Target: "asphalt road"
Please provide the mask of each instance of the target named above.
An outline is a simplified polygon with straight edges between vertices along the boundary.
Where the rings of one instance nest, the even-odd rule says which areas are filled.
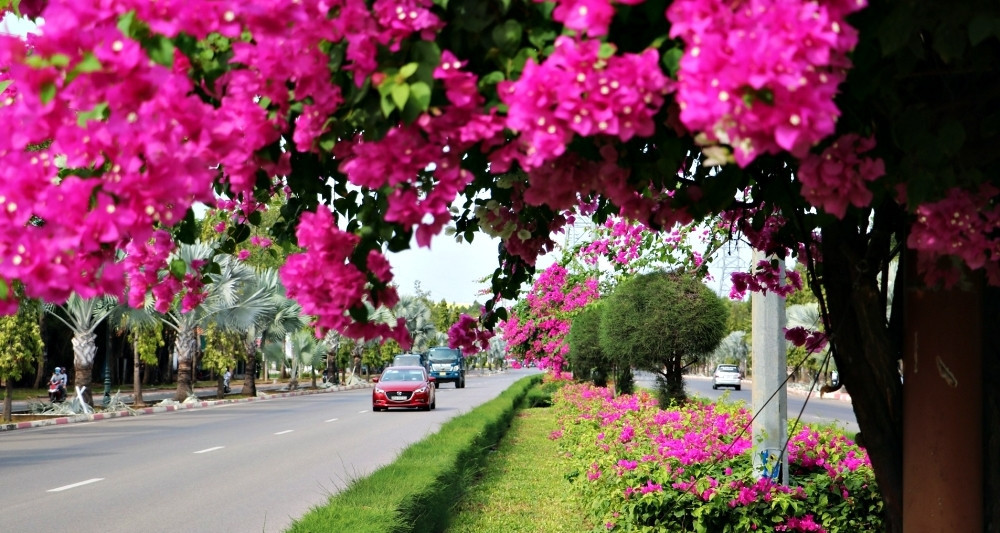
[[[832,399],[812,397],[806,403],[804,394],[800,394],[790,391],[787,396],[787,411],[790,426],[799,413],[805,403],[805,409],[802,416],[802,421],[809,423],[830,423],[835,422],[852,434],[859,431],[852,403]],[[727,394],[730,399],[744,401],[750,409],[752,402],[751,392],[752,383],[745,380],[740,392],[729,388],[712,390],[712,382],[710,377],[686,375],[684,379],[686,391],[690,394],[715,399]],[[638,372],[636,376],[636,384],[643,387],[653,388],[655,384],[652,374]]]
[[[429,412],[407,411],[371,412],[371,389],[307,395],[142,416],[14,431],[0,435],[0,479],[3,507],[0,513],[0,532],[41,533],[65,529],[76,533],[99,532],[282,532],[293,521],[354,480],[392,461],[405,447],[438,430],[444,422],[497,396],[516,380],[537,370],[527,369],[468,379],[466,388],[458,390],[449,384],[438,389],[437,409]]]

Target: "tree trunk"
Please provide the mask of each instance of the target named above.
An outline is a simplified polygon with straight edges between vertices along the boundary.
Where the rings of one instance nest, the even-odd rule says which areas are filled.
[[[177,389],[174,400],[179,401],[183,401],[194,394],[192,386],[192,373],[194,356],[197,348],[197,339],[194,328],[185,328],[179,330],[176,340],[175,348],[178,359],[177,384]]]
[[[142,387],[141,374],[142,362],[139,355],[134,348],[136,344],[133,340],[133,349],[133,407],[140,407],[146,405],[142,396]]]
[[[860,440],[870,457],[885,507],[885,532],[902,533],[902,392],[897,363],[901,347],[893,345],[886,319],[886,310],[877,285],[878,264],[873,264],[866,260],[865,252],[869,243],[867,236],[860,236],[845,223],[834,225],[824,230],[822,236],[822,282],[827,300],[830,324],[828,329],[841,381],[850,392],[860,431]]]
[[[91,387],[92,383],[93,365],[97,350],[96,339],[96,335],[92,332],[75,333],[72,339],[72,343],[74,354],[74,377],[72,385],[83,389],[81,400],[91,406],[93,406],[93,400]]]
[[[244,384],[241,392],[245,396],[255,397],[257,395],[256,386],[257,361],[256,354],[256,344],[252,341],[246,344],[246,364]]]
[[[5,381],[5,395],[3,405],[3,420],[8,423],[12,418],[12,407],[13,385],[13,381],[9,376]]]

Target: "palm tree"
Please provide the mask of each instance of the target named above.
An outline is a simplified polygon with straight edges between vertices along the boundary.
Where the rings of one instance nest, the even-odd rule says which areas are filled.
[[[266,269],[257,274],[253,283],[243,289],[258,294],[261,301],[259,312],[245,328],[237,328],[245,333],[244,341],[247,353],[245,378],[242,394],[252,396],[256,395],[257,354],[259,347],[268,341],[281,342],[285,339],[286,333],[296,331],[306,326],[306,317],[302,314],[302,307],[285,295],[285,290],[275,269]]]
[[[271,342],[265,345],[264,350],[265,359],[270,362],[279,362],[285,365],[290,354],[291,377],[288,388],[294,391],[298,386],[298,377],[302,367],[316,368],[326,355],[326,348],[315,337],[310,331],[300,330],[287,335],[288,343]],[[315,389],[315,372],[311,372],[312,376],[312,385]]]
[[[163,317],[163,322],[176,332],[175,348],[178,364],[176,401],[182,401],[193,394],[192,381],[194,357],[198,347],[197,329],[213,321],[224,329],[244,330],[251,328],[268,305],[267,296],[256,282],[256,272],[230,255],[220,254],[214,257],[220,271],[208,274],[209,282],[204,286],[205,296],[201,303],[185,313],[177,302]],[[182,244],[177,252],[177,258],[183,261],[191,270],[192,261],[205,261],[211,259],[214,252],[213,246],[199,242],[192,245]]]
[[[68,327],[73,333],[72,342],[74,357],[74,371],[73,384],[82,390],[82,401],[93,407],[91,384],[94,360],[97,352],[96,336],[95,331],[102,321],[114,312],[117,301],[111,297],[89,298],[85,299],[73,292],[64,304],[58,306],[50,304],[44,304],[45,311]]]
[[[721,340],[719,344],[709,357],[709,368],[713,368],[719,364],[728,363],[733,363],[737,364],[745,371],[745,365],[747,357],[749,353],[749,347],[746,342],[746,332],[742,331],[733,331]]]
[[[151,354],[155,355],[155,351],[164,344],[162,337],[162,317],[153,306],[153,301],[152,297],[147,297],[144,306],[140,308],[132,308],[125,305],[117,305],[109,319],[119,324],[119,332],[126,332],[128,338],[132,344],[134,358],[133,371],[133,406],[141,406],[145,405],[142,394],[141,369],[143,360]]]
[[[413,296],[402,296],[393,310],[393,314],[397,317],[404,318],[407,330],[413,342],[412,351],[417,352],[425,351],[433,345],[432,341],[437,339],[435,334],[437,330],[433,320],[431,310],[427,305],[424,300]]]

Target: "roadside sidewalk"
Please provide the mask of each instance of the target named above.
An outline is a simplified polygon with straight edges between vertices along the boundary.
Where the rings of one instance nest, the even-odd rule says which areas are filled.
[[[155,405],[133,409],[129,408],[117,411],[109,411],[51,418],[53,419],[21,422],[0,423],[0,432],[48,426],[132,416],[138,416],[220,405],[258,401],[295,396],[371,388],[373,383],[362,383],[353,385],[333,386],[315,389],[311,388],[293,391],[281,392],[288,384],[258,385],[258,397],[239,397],[239,393],[230,393],[235,397],[231,399],[212,400],[172,403],[165,405]],[[155,399],[151,396],[164,394],[168,397],[173,397],[173,392],[151,391],[148,395],[144,392],[143,396],[145,401],[160,401],[167,398]],[[195,390],[195,393],[215,394],[216,388],[202,387]],[[95,399],[100,397],[95,394]]]

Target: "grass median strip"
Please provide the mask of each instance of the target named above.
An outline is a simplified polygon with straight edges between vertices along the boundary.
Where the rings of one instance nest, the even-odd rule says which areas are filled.
[[[583,519],[585,513],[571,496],[570,487],[564,476],[556,442],[549,439],[549,435],[556,427],[556,414],[551,409],[534,408],[520,411],[516,417],[511,428],[500,444],[496,453],[490,456],[480,478],[469,491],[457,508],[448,533],[500,533],[521,532],[556,533],[561,532],[576,533],[593,529]]]

